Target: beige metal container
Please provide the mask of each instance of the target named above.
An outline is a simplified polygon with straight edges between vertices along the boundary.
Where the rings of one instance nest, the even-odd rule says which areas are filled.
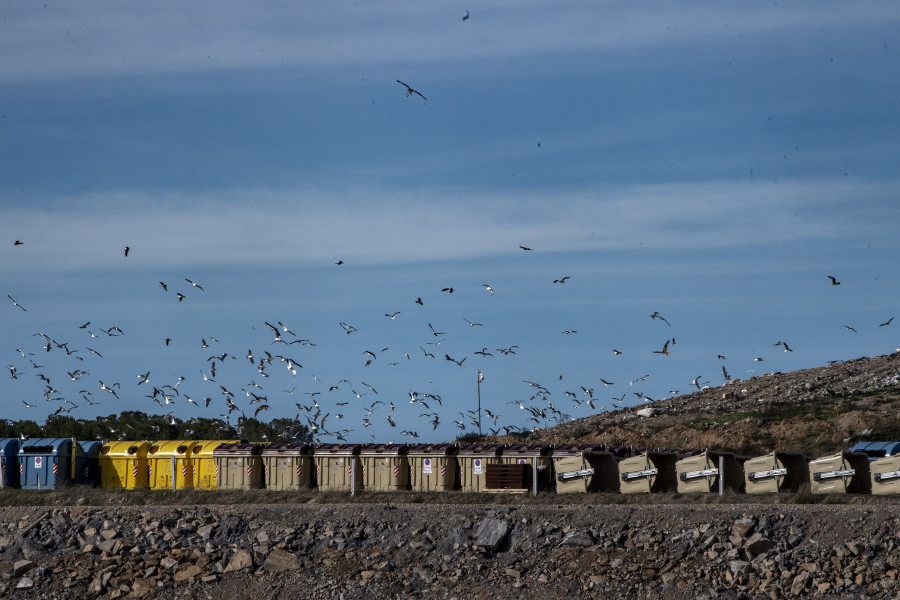
[[[361,450],[360,455],[363,472],[363,488],[369,491],[386,491],[409,490],[410,466],[407,454],[410,446],[404,444],[368,444]]]
[[[723,451],[707,450],[700,454],[681,459],[676,462],[677,486],[678,493],[718,493],[721,480],[723,490],[738,492],[742,491],[744,487],[744,478],[742,465],[733,453]]]
[[[802,453],[777,450],[769,454],[749,459],[744,464],[745,492],[751,494],[776,493],[786,491],[797,491],[809,478],[809,468],[807,459]]]
[[[678,455],[672,452],[662,451],[648,451],[640,455],[622,459],[619,463],[620,492],[624,494],[668,492],[674,492],[677,488],[677,482],[675,470]]]
[[[504,446],[497,444],[485,444],[464,446],[460,448],[457,457],[459,467],[460,489],[465,492],[480,492],[485,489],[487,469],[487,464],[501,464]]]
[[[877,495],[891,495],[900,494],[900,455],[880,458],[869,463],[871,478],[871,486],[872,494]]]
[[[410,486],[413,491],[427,492],[434,491],[449,491],[456,488],[459,467],[457,458],[458,446],[454,444],[418,444],[409,448],[408,456],[410,467]]]
[[[314,457],[316,465],[316,475],[319,491],[352,491],[361,490],[363,486],[363,477],[362,466],[359,455],[364,445],[356,444],[319,444],[314,451]]]
[[[557,494],[564,494],[594,492],[619,492],[618,462],[603,444],[569,444],[559,446],[553,449],[552,459],[555,472],[556,488]]]
[[[313,483],[313,445],[302,443],[275,443],[268,446],[262,450],[265,484],[266,489],[278,490],[295,491],[311,487]]]
[[[836,454],[818,458],[809,462],[809,477],[811,493],[819,494],[848,493],[867,494],[871,492],[871,483],[868,456],[860,452],[843,451]]]
[[[241,490],[262,488],[264,484],[262,459],[260,455],[265,445],[254,443],[232,443],[219,445],[213,452],[217,473],[218,489]]]

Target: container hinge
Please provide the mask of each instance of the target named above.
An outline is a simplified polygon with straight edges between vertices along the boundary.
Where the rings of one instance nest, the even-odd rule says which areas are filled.
[[[825,472],[814,473],[813,477],[814,481],[826,480],[839,478],[850,477],[856,474],[855,469],[847,469],[845,470],[837,470]]]
[[[581,477],[589,476],[594,474],[594,469],[584,469],[580,470],[558,473],[557,476],[557,480],[561,482],[567,481],[571,479],[575,479]]]
[[[879,482],[887,481],[900,478],[900,471],[889,471],[891,472],[875,473],[874,476],[874,481]]]
[[[621,477],[623,481],[630,481],[636,479],[649,478],[658,475],[658,469],[648,469],[637,471],[623,473]]]
[[[780,468],[778,469],[773,469],[765,471],[753,472],[748,473],[748,480],[753,481],[764,479],[768,479],[783,476],[787,474],[787,468]]]
[[[716,468],[684,472],[680,473],[680,477],[681,481],[687,481],[700,478],[707,477],[711,477],[718,476],[719,472],[720,471]]]

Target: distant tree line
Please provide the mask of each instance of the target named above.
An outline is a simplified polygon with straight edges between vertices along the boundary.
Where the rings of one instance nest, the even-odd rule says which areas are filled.
[[[5,420],[0,421],[0,438],[20,437],[37,438],[75,438],[81,440],[101,440],[106,441],[129,440],[216,440],[237,439],[258,442],[312,442],[312,435],[307,426],[294,419],[278,418],[266,423],[253,418],[242,418],[234,425],[218,419],[194,418],[184,421],[178,418],[165,415],[149,415],[139,411],[124,411],[118,415],[100,416],[93,420],[79,419],[63,415],[50,415],[42,426],[32,420],[11,421]]]

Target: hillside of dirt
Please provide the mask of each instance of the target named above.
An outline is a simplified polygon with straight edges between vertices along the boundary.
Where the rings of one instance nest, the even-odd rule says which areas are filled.
[[[701,389],[689,394],[575,420],[521,437],[493,438],[497,441],[524,443],[601,443],[613,446],[633,446],[637,448],[706,448],[732,451],[744,455],[761,455],[776,449],[800,451],[812,457],[838,451],[860,441],[900,440],[900,351],[890,355],[860,358],[805,370],[756,376],[745,380],[733,379],[721,386]]]

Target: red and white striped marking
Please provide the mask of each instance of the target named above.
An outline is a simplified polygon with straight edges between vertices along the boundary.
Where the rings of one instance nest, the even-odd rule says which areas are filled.
[[[253,469],[251,464],[248,464],[247,467],[247,476],[248,478],[252,478]]]
[[[181,473],[183,478],[187,476],[187,465],[182,464],[184,465],[182,465]]]
[[[216,479],[218,482],[219,478],[219,466],[217,463],[215,466],[215,473]]]
[[[267,463],[265,466],[264,464],[264,476],[267,481],[268,481],[269,475],[269,467]]]
[[[296,474],[297,478],[302,477],[303,472],[302,463],[298,463],[296,466]]]
[[[394,465],[393,470],[394,477],[399,477],[400,475],[400,468],[399,466],[395,466]]]
[[[58,474],[58,463],[54,463],[52,469],[53,476]]]
[[[445,465],[441,465],[440,468],[440,476],[442,477],[446,477],[446,467]]]

